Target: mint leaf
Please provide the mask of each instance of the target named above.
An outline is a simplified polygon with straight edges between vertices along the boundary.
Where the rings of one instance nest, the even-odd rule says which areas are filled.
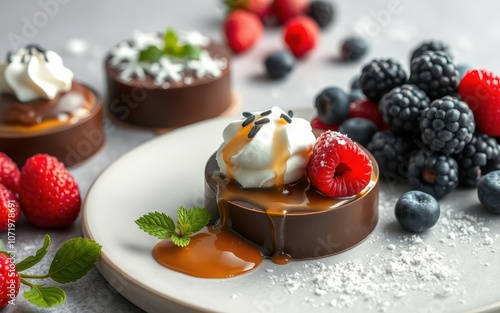
[[[177,225],[178,233],[175,233],[179,236],[188,236],[192,234],[193,233],[192,228],[193,227],[189,224],[179,224]]]
[[[53,307],[59,305],[64,302],[66,298],[66,294],[61,288],[57,287],[53,287],[33,286],[31,290],[24,292],[23,295],[28,301],[38,306],[46,308]]]
[[[199,231],[205,226],[207,225],[211,218],[210,211],[202,207],[194,207],[189,210],[191,230],[193,234]]]
[[[174,30],[170,28],[165,32],[164,37],[164,52],[167,54],[175,53],[177,49],[178,45],[178,38]]]
[[[15,265],[18,272],[20,272],[30,268],[40,262],[44,257],[48,251],[49,246],[51,242],[51,240],[50,236],[46,234],[44,238],[44,242],[42,248],[38,249],[34,256],[29,256]]]
[[[163,53],[158,47],[154,46],[149,46],[149,47],[139,52],[139,61],[146,62],[155,62],[159,60],[163,54]]]
[[[99,256],[102,248],[99,244],[92,240],[85,238],[75,238],[69,240],[62,245],[56,253],[49,269],[47,276],[60,283],[66,283],[76,281],[82,277],[93,267]]]
[[[159,212],[151,212],[134,221],[139,227],[142,230],[151,235],[160,239],[166,239],[170,238],[175,231],[175,226],[172,218],[163,213]]]
[[[201,50],[199,47],[192,45],[188,44],[188,45],[183,46],[183,57],[187,57],[187,58],[192,60],[196,60],[200,59]]]
[[[172,242],[176,245],[182,247],[184,247],[188,245],[190,241],[190,237],[188,235],[184,236],[179,236],[179,235],[174,233],[171,238]]]
[[[178,209],[177,214],[177,221],[178,225],[181,224],[190,224],[190,215],[188,211],[184,206],[180,206]]]

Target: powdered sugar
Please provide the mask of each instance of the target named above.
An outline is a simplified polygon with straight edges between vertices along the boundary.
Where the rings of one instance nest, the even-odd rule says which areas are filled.
[[[441,216],[438,224],[425,233],[414,234],[403,231],[396,221],[394,215],[394,206],[400,186],[387,193],[389,186],[384,185],[380,194],[380,214],[378,226],[370,237],[358,247],[339,255],[323,259],[302,262],[292,271],[266,271],[265,276],[275,288],[279,288],[306,308],[314,308],[320,311],[391,312],[411,311],[432,312],[449,312],[467,310],[476,299],[484,296],[487,290],[475,291],[477,270],[486,271],[494,267],[489,264],[498,257],[490,255],[497,251],[499,223],[494,217],[481,209],[475,210],[469,209],[474,200],[464,201],[449,198],[441,201]]]

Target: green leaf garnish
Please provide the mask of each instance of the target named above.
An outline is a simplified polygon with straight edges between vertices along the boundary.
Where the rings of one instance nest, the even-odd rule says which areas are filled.
[[[101,246],[94,241],[86,238],[73,238],[63,244],[56,253],[50,267],[48,276],[55,281],[61,283],[66,283],[76,281],[85,275],[93,267],[99,256],[101,251]]]
[[[44,257],[48,251],[49,246],[51,242],[51,239],[49,235],[45,235],[44,240],[43,246],[39,249],[37,251],[35,255],[31,256],[29,256],[15,265],[18,272],[20,272],[28,269],[40,262]]]
[[[84,276],[95,264],[100,254],[102,247],[94,241],[86,238],[74,238],[67,241],[62,245],[56,253],[53,259],[47,274],[43,275],[35,275],[22,272],[32,267],[41,261],[47,253],[52,240],[49,235],[45,235],[43,246],[33,255],[16,264],[16,269],[19,274],[21,283],[30,287],[31,289],[23,293],[23,296],[30,302],[38,306],[46,308],[53,307],[62,304],[66,299],[66,294],[61,288],[53,286],[46,287],[42,285],[32,283],[29,279],[43,279],[50,278],[55,281],[62,284],[75,281]]]
[[[35,285],[32,289],[23,293],[23,296],[30,302],[38,306],[46,308],[53,307],[61,304],[65,301],[66,297],[65,292],[61,288],[57,287],[46,287]]]
[[[144,49],[139,52],[139,61],[146,62],[155,62],[159,60],[163,55],[166,55],[182,59],[186,58],[192,60],[200,58],[201,51],[200,47],[195,46],[190,44],[183,44],[179,43],[179,40],[177,35],[173,29],[170,28],[165,31],[164,37],[164,46],[162,50],[155,46],[150,46]]]
[[[191,232],[195,233],[199,231],[206,225],[207,225],[211,217],[209,211],[204,208],[200,207],[195,207],[190,210],[189,211],[190,217],[190,221],[192,228]]]
[[[158,47],[154,46],[149,46],[149,47],[145,49],[140,51],[139,56],[139,61],[146,62],[154,62],[158,61],[161,57],[163,53]]]
[[[171,239],[174,244],[178,246],[184,247],[188,245],[190,241],[190,235],[200,231],[203,227],[207,225],[210,219],[210,213],[207,209],[200,207],[194,207],[188,210],[182,206],[180,206],[177,211],[177,226],[175,226],[172,218],[163,213],[157,212],[151,212],[139,218],[135,222],[139,227],[141,229],[147,233],[160,239]]]
[[[166,239],[170,238],[175,231],[175,225],[173,221],[170,217],[163,213],[157,212],[151,212],[137,219],[135,222],[139,227],[141,229],[147,233],[159,239]]]
[[[179,235],[175,233],[174,233],[171,238],[172,242],[176,245],[182,247],[184,247],[188,245],[190,241],[190,237],[189,236],[185,236],[179,237]]]

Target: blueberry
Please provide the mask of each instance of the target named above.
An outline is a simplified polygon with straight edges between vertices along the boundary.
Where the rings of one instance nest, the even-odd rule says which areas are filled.
[[[465,74],[465,72],[472,68],[469,65],[465,64],[457,64],[457,68],[459,75],[459,79],[461,80]]]
[[[357,90],[361,90],[361,88],[359,80],[359,75],[356,76],[351,79],[351,83],[350,85],[351,91]]]
[[[289,72],[291,72],[295,64],[295,58],[290,52],[286,51],[277,51],[268,55],[265,60],[265,66],[268,74],[271,78],[278,79],[285,77]]]
[[[353,90],[348,94],[349,102],[354,102],[354,101],[366,99],[365,95],[364,94],[361,89],[357,89]]]
[[[436,224],[440,215],[440,206],[437,200],[432,196],[423,192],[414,190],[407,192],[400,197],[395,206],[395,215],[398,222],[405,230],[413,232],[422,232],[428,230]]]
[[[317,96],[315,100],[315,107],[317,111],[319,120],[325,124],[329,125],[336,124],[340,124],[346,118],[349,113],[350,107],[350,103],[348,95],[341,88],[337,87],[328,87],[320,92]]]
[[[500,169],[489,173],[482,177],[478,184],[477,189],[478,197],[482,205],[488,210],[494,213],[500,214]]]
[[[349,138],[365,147],[370,141],[372,137],[378,130],[377,126],[370,120],[364,118],[356,117],[345,120],[339,127],[338,131],[342,133],[347,135]]]
[[[352,62],[357,61],[363,57],[367,53],[369,46],[368,42],[364,38],[358,37],[350,37],[345,39],[342,45],[342,57],[344,61]]]

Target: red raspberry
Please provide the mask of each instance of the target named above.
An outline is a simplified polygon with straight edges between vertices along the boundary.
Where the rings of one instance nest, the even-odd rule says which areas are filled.
[[[7,255],[0,252],[0,308],[5,307],[10,301],[15,299],[19,291],[20,285],[20,277],[18,273],[15,268],[14,260]]]
[[[278,21],[282,23],[286,22],[291,19],[306,13],[309,7],[309,0],[274,0],[272,7],[272,10]]]
[[[372,165],[370,160],[366,153],[356,144],[346,136],[338,132],[330,131],[325,131],[318,139],[315,145],[307,166],[307,171],[308,177],[312,185],[326,196],[331,197],[344,197],[356,195],[366,187],[370,181],[372,170]]]
[[[474,69],[466,72],[459,85],[458,90],[461,97],[467,103],[474,114],[474,119],[478,130],[490,136],[496,137],[500,135],[500,78],[493,73],[485,70],[480,70]]]
[[[13,191],[9,190],[8,188],[1,184],[0,185],[0,232],[7,230],[9,222],[13,223],[17,222],[20,216],[21,211],[19,202]]]
[[[20,177],[20,171],[16,163],[5,154],[0,151],[0,183],[14,192],[18,192],[19,183]]]
[[[319,40],[319,36],[320,30],[316,22],[310,18],[305,16],[300,16],[292,19],[287,22],[284,27],[284,39],[289,48],[294,55],[299,58],[304,56],[314,48]]]
[[[326,130],[330,130],[334,131],[338,130],[339,126],[340,125],[335,124],[331,124],[329,125],[324,123],[320,121],[318,117],[316,115],[311,121],[311,126],[313,129]]]
[[[225,5],[231,10],[239,9],[243,9],[256,14],[259,18],[264,19],[268,16],[271,10],[272,4],[272,0],[224,0]]]
[[[23,212],[30,223],[38,227],[53,228],[66,227],[73,223],[79,213],[81,205],[81,199],[78,187],[72,175],[68,172],[63,163],[59,162],[55,157],[44,154],[37,154],[27,160],[21,171],[20,189],[19,194]]]
[[[380,131],[383,127],[384,123],[382,114],[377,104],[368,99],[362,99],[351,102],[350,106],[350,110],[347,119],[356,117],[365,118],[371,120],[378,128]]]
[[[247,50],[251,47],[261,38],[263,31],[263,25],[261,20],[253,13],[238,8],[227,16],[223,26],[227,44],[234,52],[239,53]]]

